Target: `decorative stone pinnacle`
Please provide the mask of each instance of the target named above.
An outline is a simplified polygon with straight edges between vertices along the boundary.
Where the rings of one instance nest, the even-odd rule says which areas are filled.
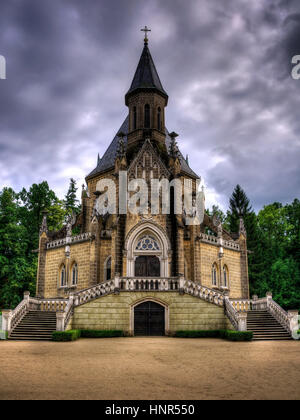
[[[169,149],[170,156],[176,159],[178,156],[179,158],[179,150],[177,145],[176,138],[178,135],[177,133],[173,132],[171,134],[170,132],[171,141]]]
[[[239,222],[239,235],[243,234],[246,238],[247,232],[246,234],[246,229],[244,224],[244,220],[241,216]]]
[[[119,132],[117,136],[119,137],[118,147],[116,156],[118,157],[116,158],[122,158],[126,156],[126,151],[124,139],[125,135],[123,132]]]
[[[47,218],[48,212],[47,210],[43,210],[42,213],[43,217],[41,226],[40,231],[40,236],[44,231],[47,235],[48,233]]]

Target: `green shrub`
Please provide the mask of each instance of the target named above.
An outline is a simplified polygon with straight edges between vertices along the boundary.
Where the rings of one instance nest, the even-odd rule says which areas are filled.
[[[174,336],[182,338],[220,338],[227,339],[231,341],[248,341],[252,340],[253,333],[250,331],[244,331],[222,330],[195,330],[191,331],[185,330],[180,330],[175,332]]]
[[[81,337],[86,338],[100,338],[119,337],[124,336],[124,332],[121,330],[80,330],[81,332]]]
[[[63,332],[56,331],[52,333],[52,337],[53,341],[60,342],[74,341],[80,338],[81,333],[80,330],[71,330],[67,331],[63,331]]]
[[[219,330],[190,330],[192,331],[186,330],[180,330],[175,332],[175,337],[188,338],[212,338],[219,337]]]
[[[240,331],[226,330],[223,338],[224,338],[231,341],[251,341],[253,337],[253,332],[251,331]]]

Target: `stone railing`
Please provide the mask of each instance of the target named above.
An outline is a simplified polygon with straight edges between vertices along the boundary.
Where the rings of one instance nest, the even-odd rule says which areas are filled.
[[[246,312],[251,310],[251,300],[247,299],[235,300],[237,299],[230,299],[230,302],[231,304],[237,312]]]
[[[42,311],[46,311],[57,312],[64,311],[68,303],[68,299],[39,299],[38,301],[39,307],[38,309]]]
[[[56,331],[65,331],[71,318],[73,314],[74,308],[74,297],[75,296],[71,295],[65,306],[63,311],[56,312]]]
[[[4,331],[8,332],[8,334],[10,333],[12,329],[14,329],[23,318],[29,310],[29,292],[25,292],[24,294],[24,298],[14,310],[3,310],[2,313],[3,318],[2,323],[2,327]]]
[[[240,250],[240,245],[236,242],[223,239],[222,240],[223,247],[237,250]]]
[[[225,304],[224,305],[225,309],[225,313],[229,319],[236,330],[241,331],[246,331],[247,329],[247,312],[239,312],[232,303],[228,296],[225,296],[224,299]]]
[[[73,295],[74,299],[74,305],[77,306],[88,302],[94,299],[96,299],[100,297],[114,292],[116,287],[115,286],[116,283],[114,279],[104,282],[105,283],[100,283],[95,286],[88,288],[78,292]]]
[[[218,238],[215,236],[202,233],[200,235],[200,239],[204,242],[212,243],[217,245],[218,243]]]
[[[119,280],[119,286],[120,290],[135,291],[156,291],[154,290],[161,291],[173,291],[179,289],[179,277],[158,278],[156,277],[151,278],[147,277],[148,278],[126,277],[120,277]]]
[[[75,243],[86,241],[92,238],[92,234],[90,232],[86,232],[75,236],[71,236],[60,239],[55,240],[47,243],[47,249],[50,249],[59,247],[72,244]]]
[[[210,289],[195,282],[188,280],[184,280],[183,278],[183,291],[186,293],[199,298],[215,304],[219,306],[223,306],[224,302],[224,295],[216,290]],[[180,289],[182,289],[181,286]]]
[[[228,240],[226,240],[223,238],[219,238],[215,236],[202,233],[201,232],[200,237],[201,241],[215,245],[220,245],[226,248],[238,250],[239,251],[240,250],[240,246],[237,242]]]

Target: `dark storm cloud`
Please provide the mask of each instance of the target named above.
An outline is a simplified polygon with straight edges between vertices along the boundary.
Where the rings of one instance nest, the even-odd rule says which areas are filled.
[[[225,207],[234,186],[240,182],[256,208],[273,201],[288,201],[300,196],[300,179],[298,164],[300,157],[299,81],[291,79],[291,57],[300,53],[300,5],[297,0],[234,1],[193,0],[188,2],[181,0],[154,0],[145,2],[136,0],[88,1],[12,0],[1,5],[0,22],[0,53],[7,59],[7,81],[0,80],[0,187],[10,185],[17,189],[47,179],[61,197],[67,187],[69,177],[73,176],[80,182],[95,167],[98,151],[102,155],[125,117],[124,95],[129,87],[142,49],[142,35],[139,30],[146,24],[151,27],[150,48],[164,87],[170,98],[167,114],[167,127],[180,133],[179,141],[182,152],[190,155],[189,161],[194,170],[203,177],[208,188],[207,201],[210,205],[216,200]]]

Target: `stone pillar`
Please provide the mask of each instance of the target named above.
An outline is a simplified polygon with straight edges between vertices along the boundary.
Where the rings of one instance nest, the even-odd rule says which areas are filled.
[[[244,299],[249,299],[249,286],[248,265],[248,256],[247,245],[246,236],[242,233],[240,233],[239,242],[240,248],[240,252],[241,274],[241,284],[242,294],[241,298]]]
[[[183,274],[180,273],[179,276],[179,292],[182,296],[184,293],[185,279]]]
[[[238,331],[247,331],[247,313],[245,312],[243,313],[238,313]]]
[[[298,333],[296,332],[299,330],[300,330],[299,324],[300,318],[299,320],[298,310],[288,310],[288,314],[290,330],[293,338],[295,339],[299,339],[300,338]]]
[[[119,273],[116,273],[114,280],[115,285],[114,286],[114,294],[119,294],[120,292],[120,277]]]
[[[13,311],[11,310],[2,310],[2,327],[3,331],[8,332],[10,332],[11,326],[11,320]]]
[[[272,292],[268,292],[266,293],[267,303],[267,307],[268,307],[270,302],[272,299]]]
[[[182,275],[184,275],[181,273],[184,273],[184,239],[183,241],[184,233],[184,229],[178,225],[177,234],[177,276]]]
[[[65,314],[64,312],[56,312],[56,331],[64,331]]]

